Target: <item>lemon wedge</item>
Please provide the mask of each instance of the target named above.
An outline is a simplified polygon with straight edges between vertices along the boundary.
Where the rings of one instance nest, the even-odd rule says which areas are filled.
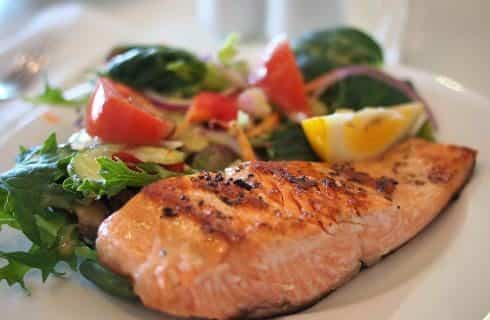
[[[302,127],[310,144],[319,157],[326,161],[332,162],[358,160],[374,157],[382,153],[391,146],[402,139],[415,134],[427,118],[423,105],[419,103],[411,103],[388,108],[365,108],[359,111],[345,110],[329,115],[318,117],[309,118],[302,121]]]

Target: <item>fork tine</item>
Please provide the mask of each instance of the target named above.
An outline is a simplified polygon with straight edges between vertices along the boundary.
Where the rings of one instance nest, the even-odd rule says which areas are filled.
[[[26,70],[23,68],[17,68],[15,69],[9,73],[4,77],[2,82],[15,82],[24,77],[26,73]]]
[[[0,97],[0,102],[13,98],[31,86],[35,80],[39,79],[39,73],[46,63],[44,55],[45,48],[44,45],[33,50],[18,57],[18,61],[11,61],[13,65],[10,70],[8,70],[6,74],[0,78],[0,86],[2,85],[15,88],[15,90],[5,97]]]

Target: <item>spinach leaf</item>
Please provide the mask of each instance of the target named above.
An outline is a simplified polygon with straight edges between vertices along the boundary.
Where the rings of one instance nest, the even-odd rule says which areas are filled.
[[[410,98],[400,91],[382,81],[363,75],[352,76],[342,80],[324,92],[320,97],[320,101],[327,105],[329,110],[333,111],[339,108],[347,108],[357,110],[371,106],[390,106],[410,102]]]
[[[368,35],[361,31],[353,28],[345,27],[335,29],[316,31],[306,33],[293,42],[293,48],[296,56],[296,60],[303,74],[304,78],[308,81],[335,68],[350,65],[357,65],[361,64],[374,65],[381,65],[383,62],[383,53],[379,44]]]
[[[206,75],[206,65],[191,53],[184,50],[163,46],[135,46],[124,49],[124,51],[114,56],[109,60],[106,73],[111,78],[137,89],[150,89],[160,93],[185,96],[189,96],[196,92]]]
[[[270,160],[295,160],[318,161],[319,159],[311,148],[307,140],[302,128],[299,124],[289,122],[284,125],[271,133],[271,134],[260,141],[253,142],[256,151],[263,159]]]

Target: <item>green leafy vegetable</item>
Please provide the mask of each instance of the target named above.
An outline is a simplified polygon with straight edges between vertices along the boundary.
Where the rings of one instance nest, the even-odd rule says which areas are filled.
[[[66,261],[74,268],[74,254],[61,248],[66,245],[66,237],[61,236],[73,222],[71,218],[64,209],[68,210],[77,198],[72,192],[68,192],[61,187],[61,182],[66,176],[66,167],[73,152],[68,146],[57,146],[56,136],[52,135],[40,146],[29,150],[22,149],[14,168],[0,175],[0,224],[9,226],[21,230],[33,244],[28,252],[0,252],[0,258],[5,259],[8,264],[0,269],[0,280],[6,280],[9,285],[19,284],[25,289],[24,276],[30,269],[40,269],[44,281],[51,274],[60,275],[54,268],[59,261]],[[76,230],[72,227],[70,236],[77,238]]]
[[[98,287],[110,294],[119,297],[133,300],[137,298],[133,290],[132,284],[128,279],[118,275],[112,272],[100,264],[96,260],[88,259],[81,263],[79,270],[81,274],[86,278],[92,282]]]
[[[179,173],[167,170],[157,164],[149,163],[145,163],[139,164],[137,168],[131,170],[123,161],[117,160],[113,160],[106,157],[97,157],[96,161],[100,167],[98,175],[101,178],[95,179],[92,177],[81,177],[75,172],[71,172],[70,177],[64,181],[63,186],[66,190],[82,193],[85,198],[90,198],[94,199],[103,196],[111,197],[130,187],[142,187],[158,180],[172,176],[179,175]]]
[[[311,148],[305,136],[302,128],[299,124],[293,123],[287,123],[269,135],[269,136],[257,141],[253,141],[254,148],[261,157],[268,160],[295,160],[318,161],[319,159]]]
[[[217,53],[218,62],[203,62],[189,52],[160,45],[124,45],[113,48],[108,56],[108,69],[107,74],[112,78],[138,89],[151,89],[161,93],[180,96],[190,96],[201,90],[212,91],[223,91],[232,84],[227,73],[231,71],[238,75],[247,75],[249,70],[246,61],[236,59],[238,52],[238,38],[237,34],[231,34]]]
[[[47,279],[50,274],[63,275],[54,269],[58,261],[56,251],[41,249],[35,246],[34,246],[27,252],[23,252],[21,251],[5,253],[1,252],[0,257],[7,260],[9,264],[3,268],[5,274],[5,278],[10,286],[16,282],[20,283],[24,289],[25,285],[23,281],[23,277],[28,270],[33,269],[38,269],[41,271],[43,282]],[[0,270],[0,275],[3,273]],[[13,279],[10,277],[14,275]]]
[[[425,139],[429,141],[436,141],[434,134],[432,125],[431,125],[430,121],[426,121],[423,125],[419,130],[416,135],[417,137]]]
[[[233,33],[228,36],[223,45],[218,52],[218,58],[220,62],[224,65],[226,65],[231,64],[238,53],[237,45],[238,45],[239,38],[237,34]]]
[[[88,96],[77,99],[65,99],[62,89],[53,87],[52,88],[46,80],[43,92],[37,96],[25,98],[26,101],[32,104],[37,105],[48,105],[59,106],[78,107],[86,104],[88,100]]]
[[[0,269],[0,280],[6,280],[8,285],[10,286],[18,284],[27,291],[24,281],[24,277],[29,270],[30,272],[31,267],[27,265],[21,263],[12,258],[10,258],[4,254],[1,254],[0,257],[6,260],[8,264]]]
[[[343,27],[334,29],[311,32],[305,34],[298,38],[293,44],[296,60],[302,72],[304,77],[308,81],[335,68],[343,66],[364,64],[371,65],[381,65],[383,62],[383,53],[379,44],[368,35],[359,30],[352,28]]]
[[[206,63],[207,71],[206,76],[201,87],[203,90],[218,91],[222,91],[231,86],[241,77],[244,84],[249,72],[249,67],[247,62],[242,59],[237,59],[239,38],[237,34],[231,33],[227,38],[217,53],[217,61],[210,61]]]
[[[144,171],[138,171],[129,169],[124,162],[117,160],[113,160],[106,158],[98,158],[97,160],[101,167],[101,175],[104,179],[104,186],[106,194],[110,196],[118,193],[128,187],[141,187],[161,179],[160,174],[150,174]]]
[[[129,47],[109,60],[107,67],[107,75],[113,79],[119,81],[137,89],[150,89],[160,93],[187,96],[191,95],[197,91],[206,75],[206,65],[190,52],[180,49],[156,45],[158,46],[137,46]]]
[[[381,81],[367,76],[361,75],[349,77],[339,82],[324,92],[320,97],[320,101],[327,105],[331,112],[339,108],[347,108],[357,110],[370,106],[391,106],[409,102],[412,100],[397,89]]]
[[[16,166],[12,169],[0,175],[0,191],[2,194],[3,203],[1,205],[4,216],[8,216],[15,219],[23,233],[35,244],[42,246],[39,228],[36,223],[36,216],[40,215],[49,207],[53,206],[59,208],[69,209],[71,204],[75,197],[72,193],[64,191],[59,182],[66,174],[66,166],[73,153],[69,147],[62,147],[58,148],[55,135],[51,135],[42,146],[33,149],[20,154],[17,160]]]
[[[82,274],[110,293],[134,297],[129,282],[123,278],[110,273],[97,263],[95,252],[81,241],[74,215],[69,213],[80,199],[79,194],[62,187],[62,182],[68,178],[67,167],[75,152],[67,146],[58,146],[54,133],[41,146],[31,149],[22,148],[15,167],[0,175],[0,226],[7,225],[23,232],[32,243],[31,247],[28,251],[0,252],[0,259],[7,263],[0,270],[0,281],[5,280],[9,286],[18,284],[27,291],[23,278],[32,269],[40,269],[43,282],[52,274],[58,276],[63,275],[55,269],[58,263],[64,261],[74,270],[77,270],[78,259],[85,260]],[[155,177],[146,173],[132,171],[120,162],[101,158],[101,176],[107,180],[107,186],[111,192],[115,192],[124,185],[140,185],[154,181]]]
[[[89,260],[93,260],[95,261],[97,259],[95,250],[87,246],[83,245],[76,247],[74,251],[76,256],[85,259]]]
[[[210,62],[206,64],[207,71],[206,75],[202,83],[202,89],[212,91],[221,91],[225,89],[230,86],[230,81],[221,68]]]

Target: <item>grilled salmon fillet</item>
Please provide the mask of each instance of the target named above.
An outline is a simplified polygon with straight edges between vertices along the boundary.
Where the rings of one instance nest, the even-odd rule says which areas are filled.
[[[221,319],[243,317],[256,318],[291,312],[313,303],[357,274],[363,264],[370,265],[414,236],[432,220],[462,188],[469,177],[475,164],[476,152],[468,148],[434,143],[418,139],[411,139],[394,147],[378,159],[358,163],[330,164],[297,161],[281,162],[247,162],[218,173],[203,172],[197,175],[166,179],[147,186],[121,209],[103,222],[99,229],[96,245],[100,261],[109,268],[132,279],[135,291],[145,306],[176,316]]]

